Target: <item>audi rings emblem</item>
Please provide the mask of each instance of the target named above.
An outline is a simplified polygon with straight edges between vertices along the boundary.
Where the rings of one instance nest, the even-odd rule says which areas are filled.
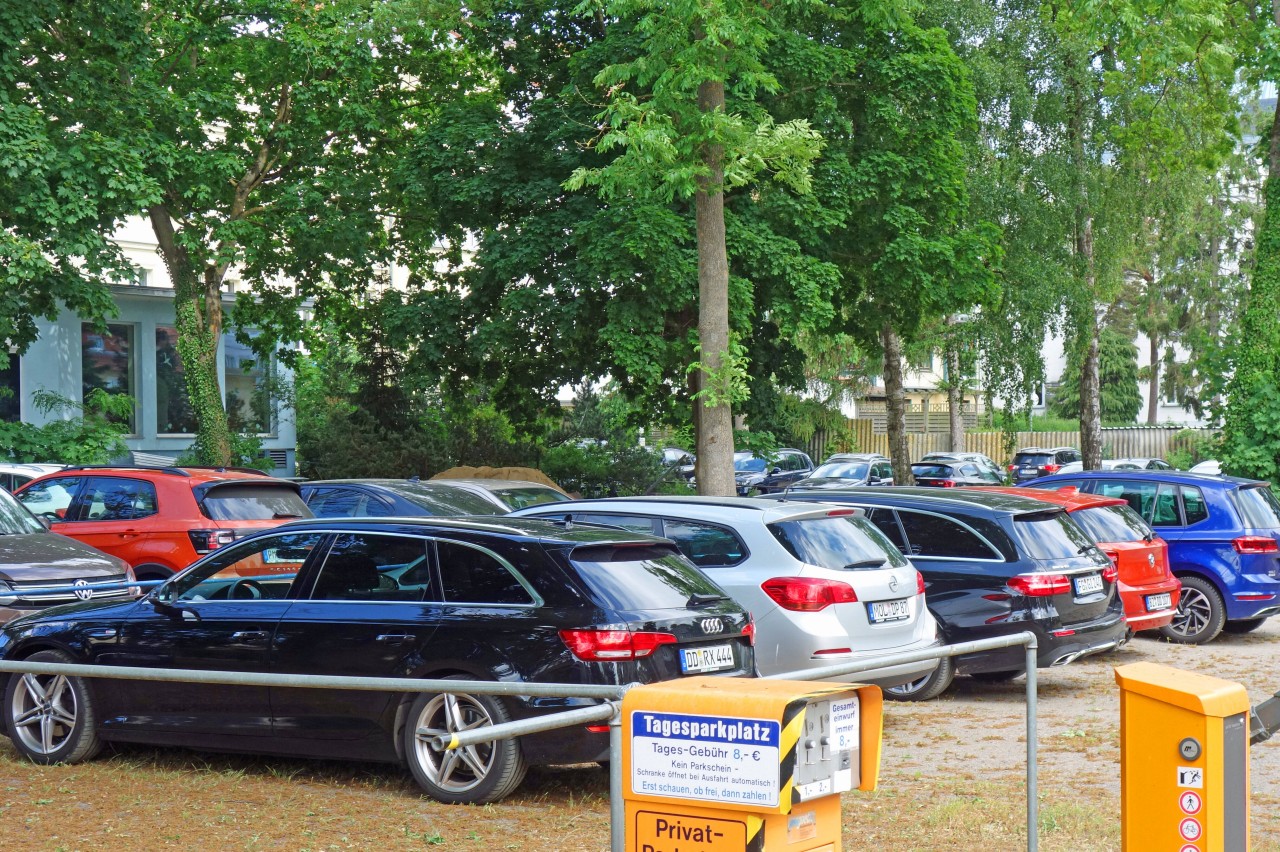
[[[75,586],[74,593],[77,599],[84,601],[90,600],[93,596],[93,589],[89,588],[89,583],[85,580],[81,579],[75,581],[73,585]]]
[[[891,592],[896,592],[899,584],[899,581],[896,575],[891,575],[888,581],[888,585]]]
[[[722,619],[718,618],[705,618],[700,621],[700,626],[705,634],[710,634],[723,632],[724,628],[724,623]]]
[[[1148,556],[1149,566],[1154,567],[1156,563],[1155,557],[1153,553],[1149,553]]]

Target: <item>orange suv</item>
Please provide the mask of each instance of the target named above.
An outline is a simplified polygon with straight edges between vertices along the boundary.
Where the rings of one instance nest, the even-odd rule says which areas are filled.
[[[128,561],[139,580],[163,579],[185,568],[198,557],[251,532],[274,526],[288,520],[313,517],[294,482],[274,478],[255,470],[238,468],[85,466],[68,468],[33,479],[15,493],[18,499],[53,530]]]

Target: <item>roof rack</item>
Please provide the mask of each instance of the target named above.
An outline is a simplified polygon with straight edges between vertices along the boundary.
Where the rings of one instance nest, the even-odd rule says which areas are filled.
[[[132,464],[79,465],[69,466],[58,472],[62,472],[82,470],[131,470],[160,472],[172,475],[190,477],[190,470],[200,470],[218,472],[234,472],[254,474],[262,476],[271,477],[269,473],[254,468],[192,465],[176,466],[153,466]]]

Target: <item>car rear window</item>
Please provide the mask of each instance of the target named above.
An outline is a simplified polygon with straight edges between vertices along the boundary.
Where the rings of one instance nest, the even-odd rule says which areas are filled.
[[[603,608],[628,610],[647,609],[685,609],[694,595],[713,597],[725,596],[723,592],[673,547],[659,544],[646,545],[593,545],[576,547],[570,554],[570,558],[593,600]]]
[[[898,551],[865,518],[848,516],[810,518],[776,522],[767,527],[773,535],[791,555],[803,563],[834,570],[853,570],[879,568],[886,562],[896,567],[908,564]]]
[[[1077,556],[1095,546],[1082,529],[1070,520],[1064,511],[1052,511],[1015,515],[1013,526],[1019,549],[1027,557],[1033,559],[1059,559]]]
[[[942,464],[916,464],[911,467],[912,475],[919,478],[947,478],[953,476],[953,470],[951,466]]]
[[[527,487],[514,487],[512,488],[493,489],[493,493],[513,511],[531,506],[570,500],[568,496],[549,488]]]
[[[1154,533],[1142,518],[1126,505],[1111,505],[1072,511],[1069,516],[1096,541],[1108,543],[1130,542],[1147,540]]]
[[[1024,465],[1030,465],[1043,466],[1049,464],[1052,460],[1052,455],[1048,453],[1019,453],[1015,455],[1013,464],[1021,466]]]
[[[461,488],[410,483],[402,483],[394,486],[388,486],[388,490],[393,492],[425,510],[432,515],[503,515],[502,509],[483,497]]]
[[[211,488],[201,501],[204,514],[212,520],[236,521],[241,520],[281,520],[295,518],[309,518],[313,515],[296,490],[286,485],[258,484],[249,485],[225,484]]]
[[[815,469],[812,475],[813,478],[831,477],[836,478],[863,479],[867,477],[869,465],[863,462],[837,462],[835,463],[826,463]]]
[[[1234,495],[1236,505],[1243,519],[1245,528],[1252,529],[1269,529],[1280,528],[1280,504],[1267,486],[1238,488]]]

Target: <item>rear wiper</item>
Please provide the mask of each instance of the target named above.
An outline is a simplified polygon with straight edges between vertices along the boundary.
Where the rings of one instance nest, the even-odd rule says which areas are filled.
[[[1077,555],[1081,555],[1092,550],[1098,550],[1102,549],[1095,544],[1088,544],[1083,546],[1077,551]]]
[[[686,606],[696,608],[710,605],[722,601],[729,600],[728,596],[721,594],[713,594],[693,593],[687,601]]]
[[[877,568],[886,564],[887,560],[871,558],[850,563],[843,566],[841,570],[853,570],[865,568]]]
[[[273,513],[272,519],[276,520],[297,519],[303,518],[304,516],[300,514],[288,513]]]

